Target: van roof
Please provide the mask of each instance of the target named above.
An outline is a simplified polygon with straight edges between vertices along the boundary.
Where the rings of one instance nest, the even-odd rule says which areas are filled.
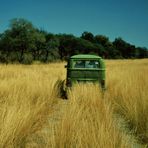
[[[96,55],[84,54],[78,54],[80,55],[75,55],[70,57],[70,59],[100,59],[101,57]]]

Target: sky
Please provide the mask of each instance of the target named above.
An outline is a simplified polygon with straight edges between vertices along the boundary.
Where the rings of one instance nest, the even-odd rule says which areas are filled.
[[[131,44],[136,45],[136,47],[144,47],[148,48],[148,0],[0,0],[0,33],[2,33],[9,28],[10,20],[14,18],[23,18],[33,23],[34,26],[41,29],[55,34],[62,33],[73,34],[79,37],[85,31],[91,32],[95,35],[99,34],[100,35],[104,35],[108,37],[113,42],[115,38],[120,37],[127,42]]]

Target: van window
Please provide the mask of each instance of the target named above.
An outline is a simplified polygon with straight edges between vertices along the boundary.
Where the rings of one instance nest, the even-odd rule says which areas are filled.
[[[74,61],[74,68],[99,68],[99,61],[93,60],[78,60]]]

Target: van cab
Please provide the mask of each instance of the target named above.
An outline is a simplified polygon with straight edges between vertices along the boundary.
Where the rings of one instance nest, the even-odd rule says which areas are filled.
[[[105,67],[104,60],[99,56],[95,55],[83,54],[78,54],[80,55],[75,55],[70,57],[68,61],[68,64],[66,65],[67,71],[66,86],[69,87],[73,86],[76,83],[97,83],[103,88],[105,88]]]

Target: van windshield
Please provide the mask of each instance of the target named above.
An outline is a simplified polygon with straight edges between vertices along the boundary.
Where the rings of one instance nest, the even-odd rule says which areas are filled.
[[[74,64],[73,67],[76,68],[99,68],[99,61],[95,60],[77,60],[73,62],[75,63]]]

